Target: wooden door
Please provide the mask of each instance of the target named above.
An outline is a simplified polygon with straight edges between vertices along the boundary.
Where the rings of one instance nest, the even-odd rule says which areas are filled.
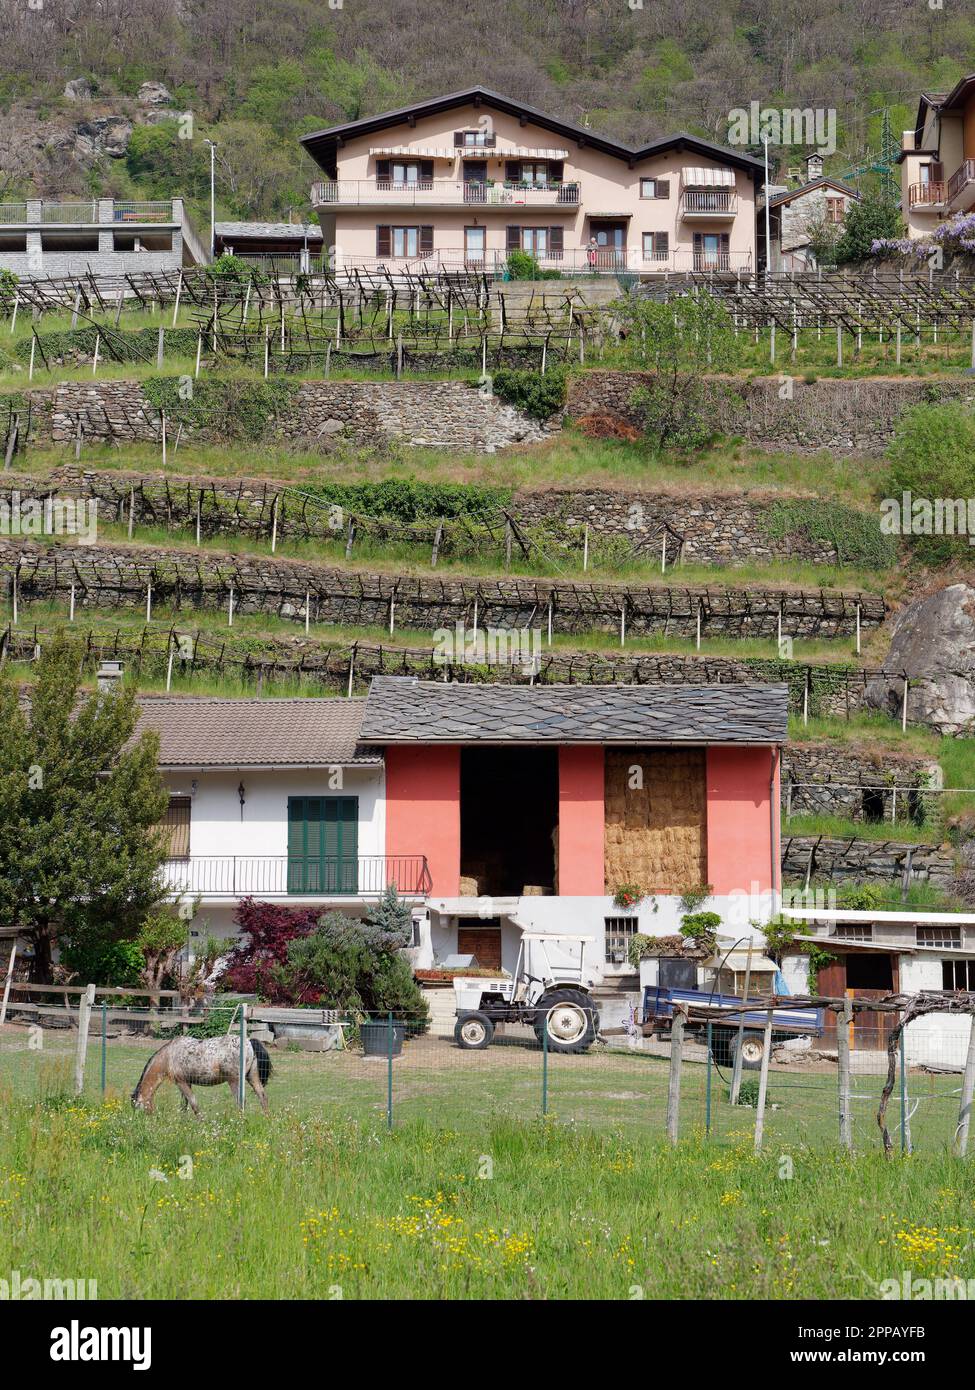
[[[502,936],[500,927],[459,927],[458,932],[458,955],[475,955],[479,966],[486,969],[499,971],[502,967]]]

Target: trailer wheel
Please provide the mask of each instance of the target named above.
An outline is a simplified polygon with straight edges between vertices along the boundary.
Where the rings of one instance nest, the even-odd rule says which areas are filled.
[[[596,1010],[591,998],[583,991],[565,989],[552,991],[543,995],[536,1006],[534,1030],[539,1043],[546,1041],[548,1050],[567,1053],[586,1051],[596,1038]]]
[[[741,1064],[743,1070],[756,1070],[760,1069],[764,1052],[764,1038],[760,1035],[751,1034],[746,1031],[740,1039],[737,1035],[731,1041],[731,1060],[733,1065],[740,1046],[741,1052]]]
[[[471,1050],[480,1050],[489,1046],[493,1038],[495,1029],[493,1021],[485,1014],[480,1012],[472,1012],[458,1018],[455,1026],[454,1039],[461,1048]]]

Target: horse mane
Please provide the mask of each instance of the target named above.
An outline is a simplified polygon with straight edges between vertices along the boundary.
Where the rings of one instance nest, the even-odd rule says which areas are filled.
[[[137,1097],[150,1067],[154,1061],[167,1046],[171,1045],[166,1042],[163,1046],[150,1055],[144,1067],[137,1084],[132,1093],[130,1098],[134,1101]]]

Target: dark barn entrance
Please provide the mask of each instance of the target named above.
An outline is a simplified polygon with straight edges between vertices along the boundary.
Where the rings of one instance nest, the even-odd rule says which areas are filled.
[[[530,886],[553,894],[556,882],[554,833],[558,822],[558,756],[556,748],[463,748],[461,754],[461,876],[477,881],[476,895],[517,896]]]

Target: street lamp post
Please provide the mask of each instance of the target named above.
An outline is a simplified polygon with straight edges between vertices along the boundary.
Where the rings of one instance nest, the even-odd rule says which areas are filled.
[[[210,248],[211,262],[214,258],[215,248],[215,155],[216,143],[208,139],[204,141],[210,148]]]

